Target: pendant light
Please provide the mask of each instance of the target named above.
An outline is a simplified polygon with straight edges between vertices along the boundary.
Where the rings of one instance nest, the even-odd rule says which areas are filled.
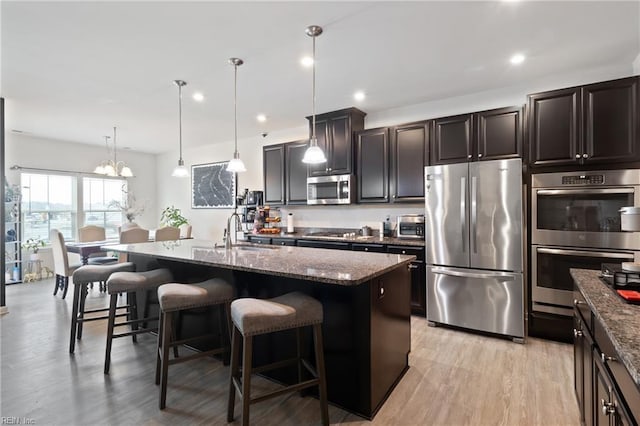
[[[132,177],[133,175],[131,170],[124,161],[118,161],[117,158],[116,131],[116,128],[114,125],[113,130],[113,146],[114,156],[113,160],[108,160],[102,163],[94,169],[94,173],[98,173],[112,177]],[[108,149],[108,136],[105,136],[105,141]]]
[[[174,80],[174,84],[178,87],[179,109],[179,159],[178,164],[173,171],[172,176],[175,177],[188,177],[189,173],[187,169],[184,165],[184,162],[182,156],[182,87],[188,84],[182,80]]]
[[[313,62],[312,67],[312,133],[310,141],[310,145],[305,152],[302,162],[310,164],[317,164],[326,162],[327,160],[323,151],[317,144],[316,133],[316,118],[315,113],[316,93],[315,82],[316,84],[315,73],[316,64],[315,57],[315,47],[316,37],[322,34],[323,31],[321,27],[316,25],[307,26],[305,33],[313,39],[313,45],[312,58]]]
[[[234,149],[235,147],[233,159],[229,161],[229,163],[226,169],[229,172],[245,172],[246,169],[244,164],[240,158],[237,146],[237,67],[243,64],[243,60],[238,58],[230,58],[229,63],[234,66]]]

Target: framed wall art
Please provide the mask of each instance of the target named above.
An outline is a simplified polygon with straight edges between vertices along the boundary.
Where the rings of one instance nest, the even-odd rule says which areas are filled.
[[[196,165],[192,165],[191,172],[192,208],[236,208],[236,174],[225,171],[229,161],[213,163]]]

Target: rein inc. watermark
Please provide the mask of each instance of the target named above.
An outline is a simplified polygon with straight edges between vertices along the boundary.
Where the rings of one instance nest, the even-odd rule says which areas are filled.
[[[0,424],[7,425],[25,425],[36,424],[36,423],[35,419],[27,417],[6,416],[2,416],[1,418],[0,416]]]

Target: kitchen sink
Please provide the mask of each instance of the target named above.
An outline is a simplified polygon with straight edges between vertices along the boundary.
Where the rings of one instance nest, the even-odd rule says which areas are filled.
[[[253,246],[239,245],[235,245],[234,248],[245,251],[256,251],[271,250],[276,249],[279,247],[277,246]]]

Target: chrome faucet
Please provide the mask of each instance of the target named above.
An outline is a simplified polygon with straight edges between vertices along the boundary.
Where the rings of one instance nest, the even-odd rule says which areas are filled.
[[[225,249],[232,249],[231,224],[232,219],[235,215],[236,219],[236,232],[241,230],[241,221],[240,217],[237,212],[233,212],[228,219],[224,237],[225,243]],[[237,234],[236,236],[236,243],[237,241]]]

